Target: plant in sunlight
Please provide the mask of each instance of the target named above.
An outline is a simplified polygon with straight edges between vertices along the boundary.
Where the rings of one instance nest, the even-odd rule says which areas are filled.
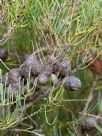
[[[93,69],[99,61],[95,62],[96,58],[101,58],[102,50],[101,43],[102,45],[102,7],[102,0],[67,0],[69,1],[61,0],[15,0],[5,0],[0,2],[0,68],[2,72],[0,70],[0,130],[7,130],[12,131],[17,135],[22,135],[22,132],[33,134],[40,136],[49,135],[47,136],[77,135],[85,131],[85,124],[89,123],[94,128],[101,129],[96,119],[98,115],[92,115],[97,113],[99,113],[99,107],[100,101],[99,96],[101,95],[96,87],[96,85],[101,81],[92,75],[92,74],[87,68]],[[95,89],[95,99],[91,92],[91,94],[88,93],[93,91]],[[96,100],[92,102],[92,106],[89,105],[92,99]],[[90,107],[90,111],[92,114],[88,113],[88,107]],[[92,118],[90,122],[90,114]],[[98,87],[101,87],[100,83]],[[88,94],[89,94],[89,98],[87,98]],[[94,120],[96,124],[94,126]],[[80,112],[83,108],[84,110]]]

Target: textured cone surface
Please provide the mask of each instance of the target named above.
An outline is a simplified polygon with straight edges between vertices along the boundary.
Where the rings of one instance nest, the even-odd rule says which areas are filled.
[[[59,74],[62,76],[67,76],[71,71],[71,66],[69,61],[68,60],[64,60],[60,63],[59,68]]]
[[[28,77],[29,73],[30,68],[31,70],[32,75],[36,76],[41,73],[42,73],[44,67],[43,66],[40,62],[36,57],[37,56],[31,55],[29,56],[28,56],[26,60],[24,62],[21,68],[22,73],[21,71],[22,76],[23,76]],[[25,73],[24,74],[24,72],[25,72]],[[25,75],[26,75],[27,76],[25,76]]]
[[[8,71],[8,79],[10,84],[18,83],[19,81],[20,76],[20,72],[18,68],[14,68],[16,69],[11,69],[9,73]]]
[[[20,69],[20,73],[21,77],[22,77],[27,80],[27,79],[29,76],[31,69],[30,71],[30,67],[29,67],[25,64],[24,63]]]
[[[55,59],[54,62],[53,66],[53,70],[52,70],[54,74],[55,72],[55,74],[59,72],[59,75],[63,77],[67,76],[71,71],[71,65],[69,61],[67,60],[63,60],[63,61]]]
[[[68,90],[69,89],[73,91],[79,90],[81,87],[81,82],[79,78],[72,76],[71,76],[67,78],[64,84],[65,89]]]
[[[83,119],[83,122],[81,122],[82,127],[87,130],[95,128],[95,122],[99,123],[98,122],[98,120],[97,120],[93,117],[86,117],[84,121]]]
[[[0,59],[4,61],[6,61],[6,60],[8,57],[8,50],[5,48],[0,48]]]
[[[51,75],[52,71],[52,67],[50,65],[46,65],[44,68],[43,73],[44,74],[49,77]]]

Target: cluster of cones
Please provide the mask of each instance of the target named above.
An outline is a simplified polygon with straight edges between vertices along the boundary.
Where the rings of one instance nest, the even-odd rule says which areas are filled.
[[[25,60],[22,65],[18,68],[11,69],[11,70],[4,75],[3,74],[2,83],[5,84],[6,82],[6,91],[8,91],[15,94],[19,89],[19,83],[23,81],[24,81],[24,84],[22,85],[26,85],[27,81],[28,78],[33,79],[37,81],[37,87],[39,87],[47,84],[49,80],[51,81],[53,85],[57,85],[60,81],[64,81],[64,87],[67,91],[68,89],[73,90],[79,90],[81,86],[81,81],[77,77],[71,76],[70,77],[71,69],[71,65],[69,60],[62,57],[64,56],[60,54],[59,56],[57,55],[50,56],[49,61],[48,59],[48,64],[42,64],[40,61],[39,57],[33,53],[34,54],[29,55]],[[0,59],[4,61],[7,59],[8,55],[7,49],[3,48],[1,48],[0,51]],[[65,79],[66,77],[66,80],[62,80]]]

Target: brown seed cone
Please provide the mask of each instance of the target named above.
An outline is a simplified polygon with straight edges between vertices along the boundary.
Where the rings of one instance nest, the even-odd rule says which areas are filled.
[[[95,122],[99,124],[99,122],[96,118],[92,117],[87,117],[80,123],[82,124],[80,124],[82,128],[86,130],[95,129]]]
[[[8,73],[8,79],[10,84],[12,84],[19,83],[20,73],[19,69],[17,68],[13,69],[11,69]]]
[[[23,64],[20,69],[20,73],[21,77],[25,79],[26,81],[27,79],[28,78],[31,71],[29,67],[25,64]]]
[[[44,67],[43,74],[44,74],[49,77],[51,75],[52,71],[52,67],[49,65],[45,65]]]
[[[55,74],[59,72],[59,76],[65,77],[66,76],[71,72],[71,65],[69,61],[68,60],[64,60],[60,62],[60,61],[55,62],[53,65],[53,73],[55,73]]]
[[[37,76],[37,75],[42,73],[44,68],[44,67],[36,57],[35,55],[31,55],[27,57],[27,58],[24,62],[20,68],[21,74],[23,77],[28,78],[29,74],[30,69],[31,70],[31,74],[35,76]]]
[[[69,61],[68,60],[64,60],[60,63],[59,68],[59,72],[61,76],[67,76],[71,71],[71,66]]]
[[[75,91],[80,90],[82,84],[79,78],[72,76],[68,76],[70,77],[66,78],[66,81],[64,83],[64,87],[66,90]]]
[[[0,48],[0,58],[2,61],[6,61],[6,60],[8,57],[8,50],[5,48]]]

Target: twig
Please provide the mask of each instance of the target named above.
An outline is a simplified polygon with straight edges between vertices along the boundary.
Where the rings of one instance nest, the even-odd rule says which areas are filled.
[[[31,117],[32,117],[37,114],[41,111],[41,107],[39,110],[25,117],[21,119],[21,122],[23,122],[23,121],[28,119],[28,118],[32,121]]]
[[[83,102],[89,100],[87,99],[67,99],[69,100],[66,99],[62,101],[65,102]]]
[[[21,132],[25,132],[33,134],[37,136],[45,136],[45,135],[37,133],[40,131],[36,130],[31,130],[31,131],[26,129],[22,129],[14,128],[15,129],[10,129],[10,131]]]
[[[83,116],[85,114],[89,106],[89,105],[93,98],[93,92],[98,80],[99,80],[99,76],[97,74],[96,76],[91,89],[88,97],[88,101],[86,102],[83,112]]]
[[[72,15],[74,15],[77,11],[81,3],[81,0],[74,0],[74,2],[72,10]]]
[[[0,59],[0,61],[5,67],[5,69],[6,67],[9,72],[10,70],[4,62]]]
[[[98,115],[95,115],[87,113],[79,112],[79,114],[85,116],[94,117],[94,118],[102,120],[102,117]]]

